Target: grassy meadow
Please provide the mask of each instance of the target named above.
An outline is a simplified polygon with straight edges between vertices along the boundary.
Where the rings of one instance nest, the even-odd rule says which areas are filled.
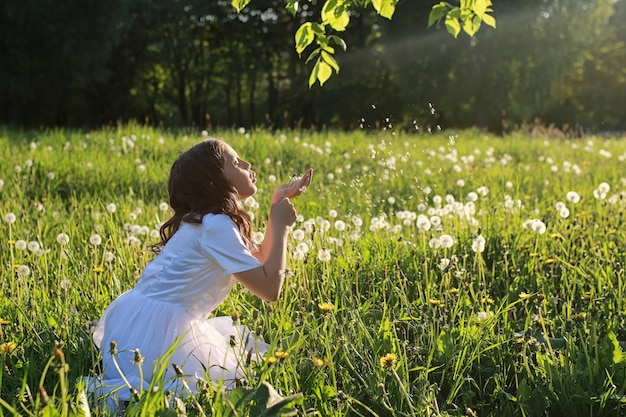
[[[342,133],[239,131],[209,132],[228,141],[257,171],[259,193],[244,202],[254,217],[260,241],[274,187],[313,166],[316,176],[306,193],[294,200],[300,217],[291,230],[287,281],[278,303],[261,302],[238,285],[215,314],[232,316],[263,336],[273,346],[262,363],[248,365],[249,383],[228,393],[211,384],[202,385],[198,394],[179,399],[157,388],[140,392],[125,415],[255,416],[266,415],[366,416],[609,416],[626,415],[625,233],[623,224],[626,205],[626,140],[596,137],[565,139],[516,134],[500,139],[475,130],[411,135],[387,131]],[[157,229],[170,216],[165,185],[170,164],[180,152],[203,138],[204,131],[174,133],[133,125],[86,132],[63,130],[27,131],[0,130],[0,289],[0,416],[106,415],[81,389],[81,377],[98,375],[98,352],[90,338],[94,323],[112,299],[131,288],[152,255],[147,246],[157,241]]]

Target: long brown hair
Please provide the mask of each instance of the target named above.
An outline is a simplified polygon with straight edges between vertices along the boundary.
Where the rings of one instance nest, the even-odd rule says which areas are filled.
[[[168,183],[169,203],[174,212],[173,216],[162,225],[160,229],[161,242],[152,246],[153,252],[158,253],[179,228],[182,222],[196,223],[200,224],[204,216],[209,213],[220,214],[227,214],[237,226],[244,242],[248,247],[252,248],[252,221],[250,216],[243,207],[235,187],[229,183],[224,173],[224,149],[225,142],[219,139],[211,138],[198,143],[180,155],[172,165]]]

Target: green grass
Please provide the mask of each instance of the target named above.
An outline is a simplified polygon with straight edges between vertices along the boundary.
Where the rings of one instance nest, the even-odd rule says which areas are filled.
[[[499,139],[474,130],[414,136],[391,132],[315,133],[302,132],[226,131],[211,133],[228,141],[242,156],[252,162],[259,178],[258,207],[248,206],[262,232],[273,188],[311,166],[316,172],[310,189],[294,202],[301,217],[292,230],[288,278],[280,301],[272,304],[261,302],[238,285],[215,315],[231,315],[235,310],[244,324],[261,334],[273,347],[266,361],[249,369],[258,379],[229,395],[209,384],[184,401],[168,402],[162,392],[143,391],[127,415],[175,415],[185,408],[188,415],[257,415],[274,389],[285,399],[281,405],[299,415],[342,416],[478,415],[483,416],[616,416],[626,414],[626,368],[622,350],[625,333],[624,230],[626,141],[608,138],[556,140],[515,135]],[[1,130],[0,201],[0,320],[0,415],[80,415],[86,409],[77,380],[98,373],[98,352],[91,341],[90,328],[112,299],[131,287],[152,255],[146,248],[156,240],[152,234],[170,214],[164,207],[168,169],[178,153],[202,138],[201,132],[173,133],[132,125],[89,132],[62,130],[30,131]],[[452,236],[451,247],[436,247],[442,234]],[[535,218],[546,230],[537,234],[528,222]],[[484,252],[475,251],[478,236],[484,237]],[[577,204],[567,200],[570,190],[581,196]],[[604,196],[597,193],[603,182],[611,186]],[[431,228],[425,231],[420,214],[429,218]],[[70,238],[64,246],[57,239],[62,232]],[[95,233],[103,239],[99,245],[89,243]],[[95,404],[90,404],[92,415],[103,415]]]

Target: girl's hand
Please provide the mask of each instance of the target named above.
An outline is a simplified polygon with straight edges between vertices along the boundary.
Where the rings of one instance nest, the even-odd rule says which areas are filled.
[[[273,224],[285,226],[290,226],[296,221],[297,215],[296,211],[293,205],[288,198],[282,198],[278,201],[273,203],[270,208],[270,213],[269,215],[273,222]]]
[[[309,168],[303,176],[294,178],[288,183],[283,184],[278,187],[275,191],[272,198],[272,203],[279,201],[284,198],[291,198],[296,197],[302,194],[310,184],[312,179],[313,173],[313,169]]]

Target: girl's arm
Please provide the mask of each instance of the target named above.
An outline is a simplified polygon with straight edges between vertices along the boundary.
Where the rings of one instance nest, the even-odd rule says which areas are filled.
[[[296,221],[296,210],[287,197],[271,205],[268,226],[259,259],[263,266],[234,274],[235,278],[254,294],[265,301],[275,301],[279,298],[284,280],[286,263],[286,251],[289,226]]]
[[[310,167],[303,176],[289,182],[280,186],[274,191],[272,199],[272,205],[283,198],[288,198],[290,199],[298,196],[304,192],[311,182],[313,174],[313,171]],[[273,230],[273,223],[270,215],[266,228],[265,235],[263,241],[259,246],[255,255],[260,262],[264,263],[267,257],[270,248],[274,246],[273,238],[275,234]]]
[[[272,202],[264,239],[255,255],[262,265],[261,267],[235,274],[235,278],[254,294],[265,301],[275,301],[279,298],[284,280],[287,254],[287,243],[289,228],[296,220],[296,211],[289,199],[297,196],[304,192],[311,182],[313,173],[313,169],[308,169],[304,175],[288,184],[284,184],[277,188],[273,195]]]

